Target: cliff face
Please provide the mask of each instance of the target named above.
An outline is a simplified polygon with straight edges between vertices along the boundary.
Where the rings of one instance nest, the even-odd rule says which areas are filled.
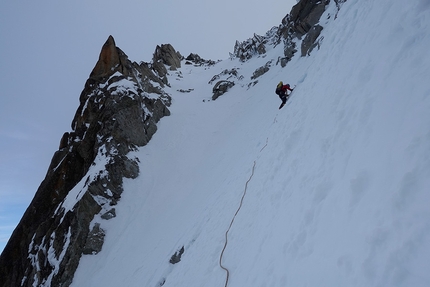
[[[138,159],[127,157],[128,152],[147,143],[157,129],[156,124],[162,117],[169,115],[170,97],[161,89],[168,82],[146,63],[132,63],[127,57],[115,44],[114,38],[110,36],[102,48],[99,59],[90,75],[80,96],[80,104],[72,123],[72,131],[64,134],[60,142],[59,150],[54,154],[46,176],[37,191],[34,198],[10,239],[0,258],[0,275],[2,286],[69,286],[82,254],[96,254],[102,249],[104,235],[103,221],[115,217],[115,206],[121,196],[123,178],[134,178],[139,174]],[[155,58],[156,61],[164,62],[162,58]]]
[[[306,56],[319,44],[317,40],[323,28],[319,23],[322,16],[330,0],[302,0],[293,6],[291,12],[284,17],[281,23],[278,27],[274,27],[263,36],[255,35],[251,38],[242,42],[237,41],[234,48],[233,56],[245,61],[256,55],[261,55],[265,54],[269,47],[283,44],[284,48],[284,55],[280,57],[281,65],[285,66],[287,62],[291,59],[298,50],[297,43],[300,43],[301,56]],[[347,0],[335,0],[338,9]]]

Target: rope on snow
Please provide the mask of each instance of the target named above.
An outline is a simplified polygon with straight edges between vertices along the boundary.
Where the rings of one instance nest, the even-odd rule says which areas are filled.
[[[219,263],[220,267],[224,270],[225,270],[227,275],[226,276],[225,287],[227,287],[230,273],[228,269],[227,268],[223,266],[222,261],[223,255],[228,243],[228,234],[238,213],[242,206],[245,195],[246,195],[247,189],[248,184],[252,178],[254,174],[254,170],[256,165],[256,161],[254,161],[254,162],[251,175],[247,181],[245,185],[245,187],[244,192],[241,199],[240,204],[233,217],[227,230],[225,234],[225,243],[220,256]]]
[[[260,151],[261,153],[268,144],[268,137],[266,140],[266,143],[261,149]]]

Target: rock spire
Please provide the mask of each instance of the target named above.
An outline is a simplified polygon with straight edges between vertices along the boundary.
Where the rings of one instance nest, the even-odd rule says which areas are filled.
[[[72,130],[62,136],[59,150],[55,152],[45,178],[39,187],[33,199],[11,237],[0,257],[0,287],[22,286],[70,286],[75,272],[82,254],[96,254],[102,249],[105,232],[103,228],[106,220],[112,220],[116,215],[115,206],[121,198],[123,178],[136,178],[139,173],[138,158],[129,157],[128,153],[140,146],[146,145],[157,129],[156,123],[163,117],[169,115],[170,96],[163,91],[166,79],[161,79],[150,63],[134,63],[116,46],[113,37],[109,36],[100,53],[99,59],[91,73],[80,96],[80,103],[72,123]]]

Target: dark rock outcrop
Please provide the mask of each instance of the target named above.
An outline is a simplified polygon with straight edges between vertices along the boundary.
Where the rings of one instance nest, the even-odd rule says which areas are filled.
[[[216,64],[216,62],[211,60],[206,60],[200,57],[198,54],[190,53],[190,55],[184,60],[186,60],[185,64],[187,65],[191,65],[192,64],[196,66],[200,66],[205,65],[210,66]]]
[[[217,98],[225,93],[232,87],[236,84],[235,83],[231,81],[222,80],[218,82],[217,82],[213,88],[213,93],[212,100],[216,100]]]
[[[305,56],[310,54],[311,51],[319,44],[316,41],[320,34],[323,29],[323,27],[319,25],[314,25],[306,35],[303,41],[302,40],[301,52],[301,56]]]
[[[180,262],[181,260],[181,258],[185,250],[183,245],[180,249],[172,255],[170,260],[168,261],[172,264],[175,264]]]
[[[269,61],[263,66],[255,70],[251,78],[253,80],[261,76],[270,70],[270,68],[272,61]]]
[[[62,149],[68,146],[69,142],[69,133],[67,132],[65,132],[62,137],[60,141],[59,149]]]
[[[94,79],[101,78],[112,75],[114,72],[118,71],[126,76],[127,68],[126,70],[124,66],[127,62],[124,54],[119,52],[114,40],[112,36],[109,36],[108,40],[106,41],[101,50],[98,61],[90,74],[90,78]]]
[[[292,58],[297,51],[297,44],[306,34],[305,40],[302,41],[302,56],[309,54],[316,45],[315,43],[323,27],[318,24],[322,15],[330,1],[328,0],[300,0],[297,4],[293,6],[291,12],[284,17],[281,23],[278,27],[274,27],[263,36],[255,35],[249,39],[242,42],[236,41],[233,54],[230,56],[238,58],[242,61],[246,61],[255,56],[261,56],[265,54],[269,46],[276,46],[283,43],[284,47],[284,57],[277,62],[284,66]],[[340,4],[347,0],[337,0],[336,3],[340,8]],[[311,35],[307,36],[308,32]]]
[[[153,67],[160,77],[164,77],[167,73],[166,65],[170,67],[170,70],[175,70],[181,67],[181,61],[184,57],[178,52],[176,52],[172,45],[168,44],[164,44],[160,46],[157,46],[153,56]]]
[[[104,240],[105,234],[104,230],[101,228],[99,223],[95,223],[94,227],[91,230],[88,235],[86,240],[85,245],[82,251],[83,254],[96,254],[100,252],[102,248]]]
[[[315,25],[319,22],[321,16],[325,10],[326,5],[330,2],[327,0],[301,0],[295,5],[293,7],[290,13],[289,22],[290,20],[292,30],[300,36],[304,35]]]
[[[240,76],[237,68],[233,68],[231,69],[226,69],[220,73],[212,77],[212,79],[207,83],[211,84],[215,81],[216,81],[222,78],[222,79],[227,80],[236,79],[240,80],[244,78],[243,77],[241,74]]]
[[[11,237],[0,257],[0,286],[39,286],[43,283],[52,286],[69,286],[82,254],[95,254],[102,250],[104,235],[103,222],[116,216],[113,206],[117,204],[123,191],[123,178],[136,178],[139,173],[138,159],[129,157],[128,152],[147,144],[157,129],[156,123],[164,116],[169,115],[170,97],[160,88],[167,84],[167,80],[162,78],[150,63],[133,63],[115,44],[114,38],[110,36],[101,50],[100,57],[90,75],[80,96],[80,104],[72,123],[72,131],[64,134],[60,143],[60,148],[54,155],[45,178],[39,187],[33,199]],[[180,64],[178,55],[171,46],[168,46],[169,55],[163,58],[163,53],[154,55],[154,59],[175,68]]]
[[[261,55],[266,53],[266,50],[265,45],[267,41],[266,37],[255,34],[253,34],[255,35],[251,38],[243,42],[236,41],[236,43],[234,49],[234,56],[238,58],[242,61],[245,61],[251,58],[255,55]]]
[[[286,15],[282,21],[282,23],[279,28],[279,35],[281,35],[284,43],[284,51],[285,59],[290,60],[297,51],[296,44],[294,39],[301,39],[304,35],[305,37],[301,45],[301,55],[305,56],[311,52],[316,45],[314,44],[318,37],[323,27],[318,24],[322,15],[330,1],[328,0],[302,0],[293,6],[290,14]]]

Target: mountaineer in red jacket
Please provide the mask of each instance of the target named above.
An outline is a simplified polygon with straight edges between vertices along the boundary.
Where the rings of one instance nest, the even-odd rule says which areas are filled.
[[[288,89],[291,93],[293,90],[294,89],[291,89],[289,84],[284,85],[282,81],[280,81],[276,88],[275,93],[279,96],[282,101],[282,102],[279,108],[280,109],[284,106],[287,100],[289,95],[288,96],[287,91]]]

